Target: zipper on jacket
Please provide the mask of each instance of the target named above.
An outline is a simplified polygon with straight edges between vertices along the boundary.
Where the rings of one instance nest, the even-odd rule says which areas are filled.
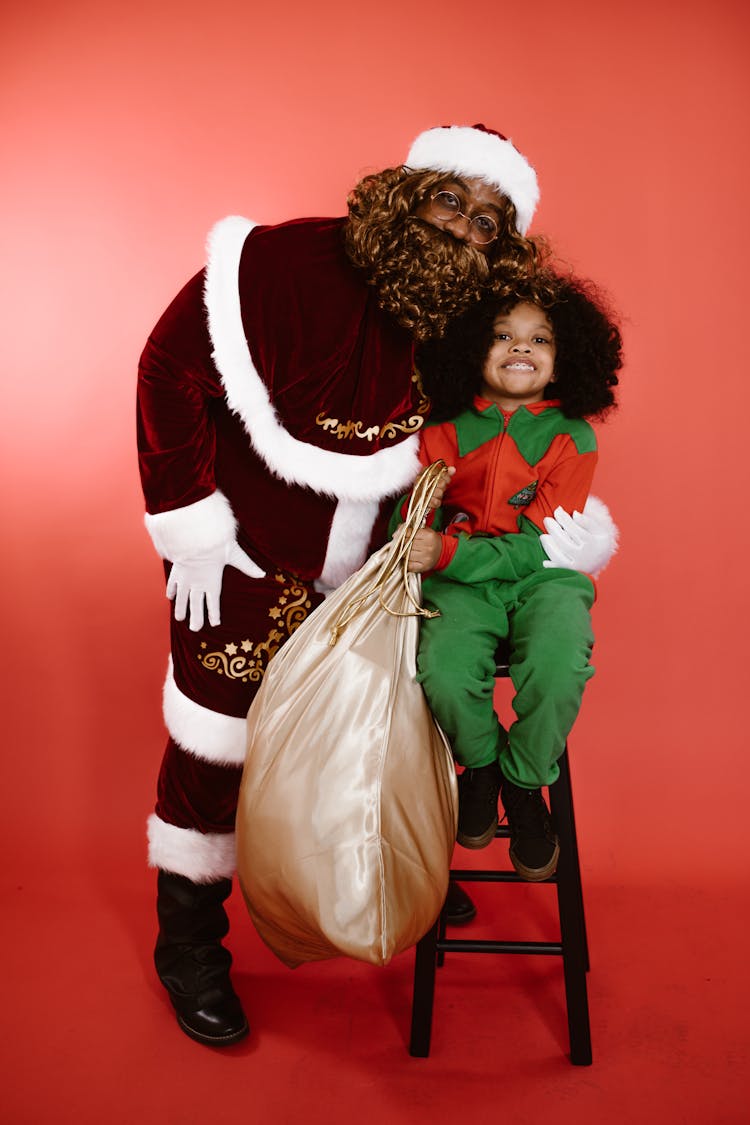
[[[512,412],[508,413],[503,411],[498,405],[497,409],[502,418],[502,430],[493,443],[493,452],[489,468],[487,486],[485,490],[485,502],[480,527],[487,530],[492,526],[491,521],[492,514],[495,509],[495,500],[496,484],[498,476],[498,465],[501,459]]]

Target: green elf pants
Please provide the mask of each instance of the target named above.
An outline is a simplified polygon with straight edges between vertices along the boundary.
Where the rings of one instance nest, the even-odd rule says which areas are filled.
[[[589,662],[593,641],[589,611],[595,597],[590,578],[575,571],[547,567],[518,582],[488,581],[471,586],[458,583],[436,573],[423,579],[423,602],[440,610],[441,617],[421,620],[417,674],[433,713],[451,743],[456,761],[474,769],[498,760],[507,779],[526,789],[552,784],[559,775],[558,761],[580,707],[585,683],[595,673]],[[510,641],[510,676],[516,693],[512,704],[517,719],[506,733],[500,724],[493,707],[495,653],[500,640]]]

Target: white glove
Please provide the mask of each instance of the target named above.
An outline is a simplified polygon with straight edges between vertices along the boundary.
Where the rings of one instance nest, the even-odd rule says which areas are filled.
[[[554,511],[554,518],[546,517],[543,522],[547,533],[540,536],[540,541],[548,557],[542,566],[577,570],[595,577],[602,571],[617,550],[618,540],[618,530],[604,504],[594,496],[587,501],[583,514],[575,510],[572,516],[559,507]]]
[[[166,591],[167,597],[175,602],[174,611],[176,621],[185,621],[188,604],[190,608],[190,631],[199,631],[204,625],[204,598],[210,625],[215,626],[220,625],[220,600],[224,567],[230,565],[252,578],[262,578],[266,574],[250,558],[234,539],[199,557],[174,561],[168,579]]]

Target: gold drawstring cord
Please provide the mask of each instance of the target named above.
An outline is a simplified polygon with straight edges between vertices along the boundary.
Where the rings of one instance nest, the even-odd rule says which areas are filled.
[[[424,525],[434,491],[447,467],[444,461],[438,460],[426,468],[417,479],[410,495],[405,521],[396,531],[389,551],[369,589],[344,606],[331,630],[329,645],[335,645],[341,633],[372,596],[377,594],[381,607],[392,616],[421,616],[431,618],[439,616],[439,611],[425,609],[412,595],[408,581],[408,566],[411,548],[417,533]],[[401,571],[401,592],[405,594],[414,609],[403,611],[395,610],[383,601],[383,588],[386,581],[400,565]]]

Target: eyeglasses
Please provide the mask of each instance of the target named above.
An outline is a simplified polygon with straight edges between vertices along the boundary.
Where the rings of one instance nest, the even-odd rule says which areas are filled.
[[[432,195],[429,200],[432,212],[436,218],[442,221],[449,221],[457,217],[467,219],[471,240],[479,245],[485,245],[490,243],[498,237],[499,231],[498,223],[491,215],[483,213],[470,217],[460,210],[461,201],[455,193],[447,190],[441,190]]]

